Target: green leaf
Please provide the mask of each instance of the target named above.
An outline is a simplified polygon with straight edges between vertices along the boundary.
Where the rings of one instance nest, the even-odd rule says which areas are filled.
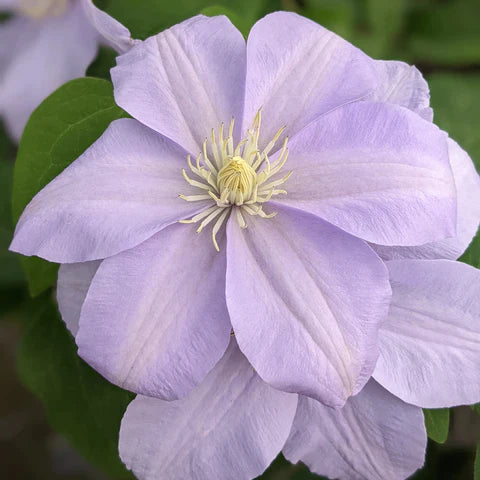
[[[343,37],[350,39],[352,35],[352,31],[354,27],[355,11],[354,0],[307,0],[305,4],[305,8],[302,13],[323,26],[333,31]]]
[[[428,80],[431,92],[431,101],[435,116],[435,123],[448,132],[450,136],[460,143],[463,148],[468,151],[477,166],[477,171],[480,167],[480,140],[479,129],[480,125],[478,114],[480,110],[480,74],[461,75],[453,73],[439,73],[428,76]]]
[[[474,470],[474,480],[480,480],[480,441],[477,445],[475,457]]]
[[[19,347],[18,360],[18,367],[21,379],[31,391],[39,397],[44,404],[48,418],[54,428],[65,436],[89,461],[119,478],[132,478],[118,458],[118,436],[121,419],[128,404],[134,395],[109,383],[86,364],[78,357],[74,340],[65,327],[51,299],[51,294],[47,293],[30,302],[25,315],[25,334]]]
[[[98,54],[96,58],[89,67],[87,71],[87,76],[102,78],[110,81],[110,71],[116,64],[116,58],[118,54],[111,48],[104,47],[100,47]]]
[[[13,159],[15,155],[16,148],[12,141],[9,137],[3,124],[0,118],[0,162],[6,160],[8,161]]]
[[[257,480],[328,480],[315,474],[311,473],[305,465],[301,463],[294,465],[290,463],[280,454],[264,473],[264,474],[257,478]]]
[[[112,84],[105,80],[87,77],[68,82],[47,98],[33,113],[26,127],[20,144],[15,167],[12,202],[13,215],[16,223],[25,207],[37,193],[69,165],[99,137],[113,120],[127,116],[114,102]],[[28,279],[31,296],[39,294],[54,283],[58,266],[35,257],[29,258],[23,257],[22,262]]]
[[[133,38],[144,39],[199,13],[213,4],[216,8],[220,6],[226,8],[235,15],[245,19],[239,25],[242,29],[244,23],[251,24],[266,13],[280,8],[280,1],[264,0],[176,0],[173,9],[171,3],[166,1],[151,0],[110,0],[105,10],[129,29]]]
[[[255,20],[254,18],[248,16],[244,16],[227,7],[219,5],[215,5],[206,8],[201,11],[201,14],[208,16],[212,16],[223,15],[227,16],[230,20],[238,29],[242,33],[244,37],[247,37],[250,30]]]
[[[444,443],[448,437],[450,417],[450,413],[449,409],[424,409],[425,424],[426,426],[428,437],[438,443]]]
[[[13,226],[11,216],[11,195],[13,175],[13,164],[6,160],[0,160],[0,266],[0,289],[13,288],[22,286],[25,281],[25,277],[21,268],[18,256],[8,251],[8,248],[13,235]]]
[[[431,99],[435,115],[435,123],[443,129],[469,153],[477,168],[480,172],[480,142],[478,113],[480,109],[480,75],[476,74],[469,75],[447,74],[435,74],[428,78],[431,91]],[[478,268],[480,267],[480,235],[478,234],[460,260]]]
[[[409,16],[410,21],[407,45],[413,60],[428,64],[447,65],[467,65],[480,62],[480,30],[478,26],[478,19],[480,15],[480,3],[476,0],[451,0],[443,2],[437,2],[433,5],[418,3],[418,7],[413,10]]]
[[[366,11],[369,24],[374,41],[371,46],[369,54],[376,57],[386,57],[398,35],[402,29],[405,18],[406,8],[406,0],[367,0],[366,5]]]

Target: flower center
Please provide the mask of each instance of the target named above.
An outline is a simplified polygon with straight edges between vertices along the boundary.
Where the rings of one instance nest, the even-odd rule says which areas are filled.
[[[26,16],[33,18],[38,19],[44,18],[50,16],[58,16],[64,13],[67,9],[68,4],[70,0],[20,0],[20,7],[19,5],[20,12]]]
[[[212,205],[190,219],[179,221],[183,223],[200,223],[196,233],[201,232],[206,225],[216,220],[212,229],[212,240],[215,247],[219,252],[216,235],[233,210],[240,228],[248,228],[244,215],[257,215],[263,218],[273,218],[277,212],[268,214],[263,211],[263,207],[273,196],[288,193],[276,187],[284,184],[292,172],[280,177],[279,173],[288,158],[287,137],[276,160],[272,165],[268,156],[286,127],[282,127],[264,149],[260,152],[258,144],[261,122],[261,110],[259,110],[252,125],[244,139],[235,147],[233,139],[234,118],[231,122],[225,139],[224,136],[224,125],[220,126],[218,137],[212,128],[210,143],[206,139],[203,143],[203,150],[197,157],[194,166],[189,155],[187,161],[190,170],[199,180],[191,179],[185,170],[182,171],[185,180],[191,185],[199,189],[199,195],[179,196],[189,202],[212,200]]]
[[[245,198],[249,198],[252,196],[256,183],[257,174],[253,168],[240,156],[235,156],[219,170],[217,178],[220,191],[228,192],[228,200],[231,204],[242,205]]]

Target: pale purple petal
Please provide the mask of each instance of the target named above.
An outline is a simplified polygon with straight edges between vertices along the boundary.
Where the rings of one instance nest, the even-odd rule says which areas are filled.
[[[168,137],[195,155],[200,152],[203,140],[210,135],[212,128],[218,129],[221,123],[229,124],[232,116],[239,119],[242,110],[245,75],[245,41],[240,33],[225,16],[213,17],[197,16],[183,22],[141,43],[117,59],[117,66],[112,71],[116,102],[139,121]]]
[[[71,334],[76,337],[79,327],[80,313],[89,288],[92,280],[101,262],[99,261],[86,262],[71,264],[64,264],[60,266],[57,285],[57,301],[62,318]]]
[[[184,480],[188,479],[203,480],[250,480],[261,474],[277,456],[288,437],[297,406],[297,395],[276,391],[261,380],[233,341],[224,357],[201,385],[185,399],[171,402],[139,396],[130,404],[123,419],[120,431],[119,449],[121,458],[140,480]]]
[[[349,399],[344,408],[340,409],[329,408],[311,399],[300,397],[297,412],[289,439],[283,450],[285,457],[293,463],[303,462],[315,473],[340,480],[403,480],[423,466],[427,441],[422,410],[403,402],[389,393],[372,379],[358,395]]]
[[[380,103],[358,102],[338,109],[322,117],[311,124],[289,142],[290,155],[286,167],[294,172],[284,186],[289,194],[280,198],[282,202],[317,215],[351,234],[372,242],[385,245],[418,245],[434,240],[439,240],[455,234],[456,214],[456,191],[449,163],[446,136],[437,127],[404,108]]]
[[[470,157],[454,140],[448,139],[449,156],[457,192],[457,220],[456,235],[451,238],[414,247],[391,247],[372,245],[375,251],[383,258],[387,260],[394,259],[420,258],[429,259],[442,258],[454,260],[460,257],[465,251],[471,242],[477,231],[480,219],[480,178]]]
[[[138,393],[170,400],[183,397],[204,378],[223,355],[229,343],[231,328],[225,301],[225,252],[217,253],[208,234],[196,235],[194,226],[177,223],[168,227],[139,246],[103,261],[92,282],[81,312],[80,329],[76,338],[80,356],[113,383]]]
[[[18,16],[15,16],[0,24],[0,84],[1,84],[10,64],[16,57],[35,37],[37,30],[32,28],[31,20]]]
[[[132,39],[129,30],[119,22],[105,12],[101,10],[94,5],[93,0],[81,0],[85,13],[91,23],[99,33],[106,44],[121,54],[130,50],[130,49],[140,41]]]
[[[12,10],[18,6],[19,2],[19,0],[0,0],[0,10]]]
[[[189,203],[178,197],[179,193],[189,194],[193,189],[184,180],[181,170],[186,164],[186,152],[171,142],[131,118],[114,121],[99,140],[40,192],[34,198],[26,208],[17,225],[15,236],[10,249],[25,255],[36,255],[56,263],[72,263],[105,258],[138,245],[166,226],[197,212],[206,206],[201,202]]]
[[[268,143],[282,126],[287,125],[287,134],[292,136],[318,116],[344,104],[364,98],[375,90],[377,81],[374,61],[359,50],[338,36],[312,21],[290,12],[277,12],[266,16],[255,24],[250,33],[247,43],[247,74],[243,131],[249,128],[259,108],[262,107],[263,118],[261,135],[263,144]]]
[[[241,231],[234,219],[229,221],[227,233],[227,303],[236,338],[241,349],[261,377],[273,387],[286,391],[304,394],[334,406],[343,405],[346,399],[360,390],[372,373],[378,355],[377,330],[387,314],[390,292],[385,266],[366,244],[314,216],[282,206],[274,219],[248,218],[248,228]]]
[[[83,76],[88,66],[96,55],[98,35],[85,16],[80,4],[76,2],[63,16],[50,17],[43,20],[24,20],[22,27],[17,34],[25,38],[17,42],[11,42],[11,48],[16,50],[4,73],[0,75],[0,113],[4,118],[8,130],[15,140],[19,140],[28,119],[33,110],[50,94],[64,83],[72,79]]]
[[[425,408],[437,408],[476,403],[480,401],[480,271],[466,264],[445,260],[406,260],[387,262],[390,272],[393,295],[389,318],[380,331],[380,355],[374,376],[388,390],[405,401]]]
[[[405,107],[415,112],[426,120],[431,122],[433,119],[433,111],[430,107],[430,94],[428,85],[419,70],[415,67],[399,61],[376,61],[375,64],[378,76],[378,86],[374,94],[369,100],[385,103],[391,103]]]

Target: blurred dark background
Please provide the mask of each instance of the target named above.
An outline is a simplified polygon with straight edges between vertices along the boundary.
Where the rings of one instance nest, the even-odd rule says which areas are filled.
[[[253,22],[269,11],[281,9],[293,10],[311,18],[348,39],[375,58],[403,60],[417,66],[429,80],[436,123],[444,129],[468,151],[478,167],[480,160],[480,0],[247,0],[241,2],[190,0],[101,0],[96,2],[129,27],[136,38],[143,38],[199,12],[210,14],[227,13],[245,35]],[[52,429],[41,401],[31,392],[32,384],[27,380],[28,388],[24,386],[25,375],[19,372],[19,346],[26,341],[24,336],[30,327],[32,307],[19,260],[6,251],[14,229],[11,220],[10,196],[16,148],[0,127],[0,480],[103,480],[128,477],[107,475],[90,464],[63,436]],[[430,440],[426,467],[413,478],[429,480],[465,480],[473,478],[475,453],[480,437],[480,417],[470,406],[451,410],[449,439],[441,445]],[[291,466],[280,457],[261,478],[280,480],[302,480],[318,478],[309,474],[303,466]],[[89,70],[89,75],[107,78],[114,61],[114,53],[103,48]],[[480,242],[478,237],[462,259],[476,267],[480,267]],[[56,356],[54,341],[50,346],[49,355]],[[76,412],[80,418],[90,412]]]

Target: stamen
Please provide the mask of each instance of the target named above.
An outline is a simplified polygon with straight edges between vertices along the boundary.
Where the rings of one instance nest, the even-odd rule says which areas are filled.
[[[184,200],[191,202],[201,201],[202,200],[206,200],[210,199],[210,195],[193,195],[187,196],[180,194],[179,193],[179,197]]]
[[[233,134],[234,127],[234,123],[235,121],[233,117],[232,117],[229,128],[228,139],[228,151],[230,156],[234,156]]]
[[[237,221],[240,227],[240,228],[244,229],[247,228],[247,225],[239,207],[235,209],[236,217]]]
[[[217,174],[217,170],[216,169],[210,161],[207,154],[207,139],[205,139],[203,143],[203,153],[204,161],[206,165],[210,170],[212,173]]]
[[[216,249],[218,253],[220,250],[218,244],[216,240],[216,235],[223,224],[226,218],[230,211],[229,209],[225,209],[215,224],[212,230],[212,240],[214,244],[215,249]]]
[[[264,203],[270,200],[274,193],[274,189],[273,188],[266,194],[268,195],[264,198],[260,197],[256,197],[259,199],[257,201],[260,203]]]
[[[211,143],[212,151],[218,170],[220,170],[222,166],[222,162],[220,157],[218,151],[217,145],[215,139],[215,132],[213,128],[212,127],[211,136]]]
[[[221,213],[225,210],[215,207],[214,211],[207,216],[201,223],[196,232],[201,234],[201,232],[205,226],[206,226]]]
[[[223,122],[220,126],[219,131],[219,144],[222,145],[223,145],[224,141],[223,134],[224,129],[224,125]]]
[[[179,223],[186,223],[184,224],[191,223],[196,223],[207,216],[217,208],[216,206],[213,206],[196,215],[190,219],[180,220]]]
[[[267,155],[268,155],[274,146],[276,142],[286,128],[286,126],[282,126],[276,134],[271,142],[269,142],[263,151],[262,154],[266,156]]]
[[[274,212],[270,214],[266,214],[262,209],[259,209],[257,213],[260,217],[265,218],[272,218],[276,216],[278,212]]]
[[[243,205],[242,208],[244,210],[248,213],[253,216],[257,215],[257,213],[259,209],[259,207],[256,207],[255,209],[249,206],[245,205]]]
[[[184,168],[182,171],[183,176],[185,179],[189,184],[198,188],[204,189],[208,191],[210,190],[210,187],[209,186],[197,181],[190,179],[187,174]]]
[[[282,178],[278,180],[271,182],[268,184],[262,186],[262,191],[267,190],[268,190],[274,187],[282,184],[286,182],[293,172],[291,170],[289,173]]]
[[[255,116],[254,120],[244,139],[234,144],[234,131],[235,121],[232,117],[227,133],[223,124],[221,124],[217,136],[212,128],[209,142],[206,138],[194,165],[190,156],[187,157],[187,164],[192,173],[201,179],[201,182],[190,178],[184,168],[182,174],[187,184],[207,192],[199,195],[178,195],[183,199],[191,202],[209,200],[211,204],[190,219],[181,220],[180,223],[194,223],[201,222],[197,230],[198,234],[215,219],[212,231],[212,241],[216,250],[220,251],[216,237],[234,207],[236,220],[241,229],[247,228],[244,214],[266,218],[273,218],[278,212],[268,214],[264,212],[262,206],[274,196],[288,193],[276,188],[287,181],[292,172],[276,180],[272,180],[282,169],[288,158],[288,136],[284,139],[282,147],[276,156],[276,160],[272,163],[269,158],[269,154],[285,130],[285,127],[280,128],[272,139],[261,152],[258,147],[262,115],[260,109]],[[263,169],[259,171],[263,164]]]

